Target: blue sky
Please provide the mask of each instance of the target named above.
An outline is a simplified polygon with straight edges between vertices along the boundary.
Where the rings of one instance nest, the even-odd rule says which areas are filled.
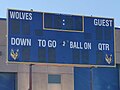
[[[33,9],[34,11],[51,12],[55,13],[72,14],[76,14],[86,16],[98,16],[103,17],[114,18],[115,20],[115,26],[120,27],[120,9],[119,11],[120,0],[1,0],[0,3],[0,18],[6,18],[7,8],[13,9],[28,10]]]

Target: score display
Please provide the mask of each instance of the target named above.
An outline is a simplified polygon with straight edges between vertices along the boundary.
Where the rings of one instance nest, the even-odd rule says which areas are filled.
[[[44,29],[59,30],[69,31],[68,30],[75,32],[73,31],[83,31],[83,22],[82,24],[83,20],[82,15],[81,17],[79,16],[67,15],[57,14],[45,13],[43,14],[44,18]]]
[[[8,52],[7,56],[8,58],[7,62],[10,63],[15,63],[38,64],[57,65],[78,66],[87,66],[85,67],[92,66],[115,66],[115,62],[114,37],[114,20],[115,19],[111,18],[93,17],[63,14],[52,13],[40,12],[29,11],[17,10],[8,9],[8,16],[7,20],[8,28]]]

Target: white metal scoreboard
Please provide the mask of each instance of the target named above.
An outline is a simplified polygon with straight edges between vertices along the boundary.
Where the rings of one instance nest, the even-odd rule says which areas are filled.
[[[42,12],[40,12],[18,10],[16,10],[8,9],[8,16],[7,20],[8,28],[8,55],[7,53],[8,60],[6,60],[10,63],[23,63],[42,64],[55,65],[86,66],[115,66],[115,51],[114,46],[115,48],[114,41],[114,19],[112,18],[93,17],[87,16],[72,15],[64,14]]]

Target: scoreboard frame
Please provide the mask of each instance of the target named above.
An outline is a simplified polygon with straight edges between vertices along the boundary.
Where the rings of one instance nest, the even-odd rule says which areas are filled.
[[[34,12],[43,13],[43,30],[46,30],[51,31],[49,30],[53,31],[56,30],[56,32],[72,32],[70,33],[75,32],[79,32],[84,33],[84,17],[92,17],[94,16],[85,16],[73,14],[64,14],[58,13],[44,12],[33,11],[25,10],[10,9],[8,9],[7,12],[7,54],[6,58],[7,56],[6,60],[7,58],[6,63],[13,64],[34,64],[44,66],[60,66],[75,67],[116,67],[116,43],[115,30],[115,26],[114,29],[114,65],[102,65],[90,64],[92,65],[86,64],[63,64],[59,63],[61,64],[57,63],[45,63],[31,62],[19,62],[9,61],[8,54],[9,56],[8,50],[9,46],[8,48],[8,41],[9,37],[8,28],[9,30],[8,26],[9,22],[8,17],[9,19],[8,15],[8,11],[10,10],[14,10],[28,12],[32,12],[30,13]],[[83,29],[82,31],[78,31],[64,30],[64,31],[59,29],[45,28],[44,25],[44,14],[46,13],[54,14],[69,15],[82,16],[82,21],[83,19],[82,23]],[[109,18],[104,17],[99,16],[101,17],[96,16],[93,17],[95,18],[103,18],[107,19]],[[110,18],[109,19],[113,19],[114,21],[114,18]]]

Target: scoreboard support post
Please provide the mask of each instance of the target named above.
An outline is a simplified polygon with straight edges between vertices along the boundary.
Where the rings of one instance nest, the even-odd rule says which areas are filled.
[[[30,64],[29,67],[29,89],[27,90],[32,90],[32,66],[35,64]]]
[[[92,72],[93,67],[91,67],[90,70],[90,90],[93,90],[93,81],[92,83],[93,79],[93,70]]]

